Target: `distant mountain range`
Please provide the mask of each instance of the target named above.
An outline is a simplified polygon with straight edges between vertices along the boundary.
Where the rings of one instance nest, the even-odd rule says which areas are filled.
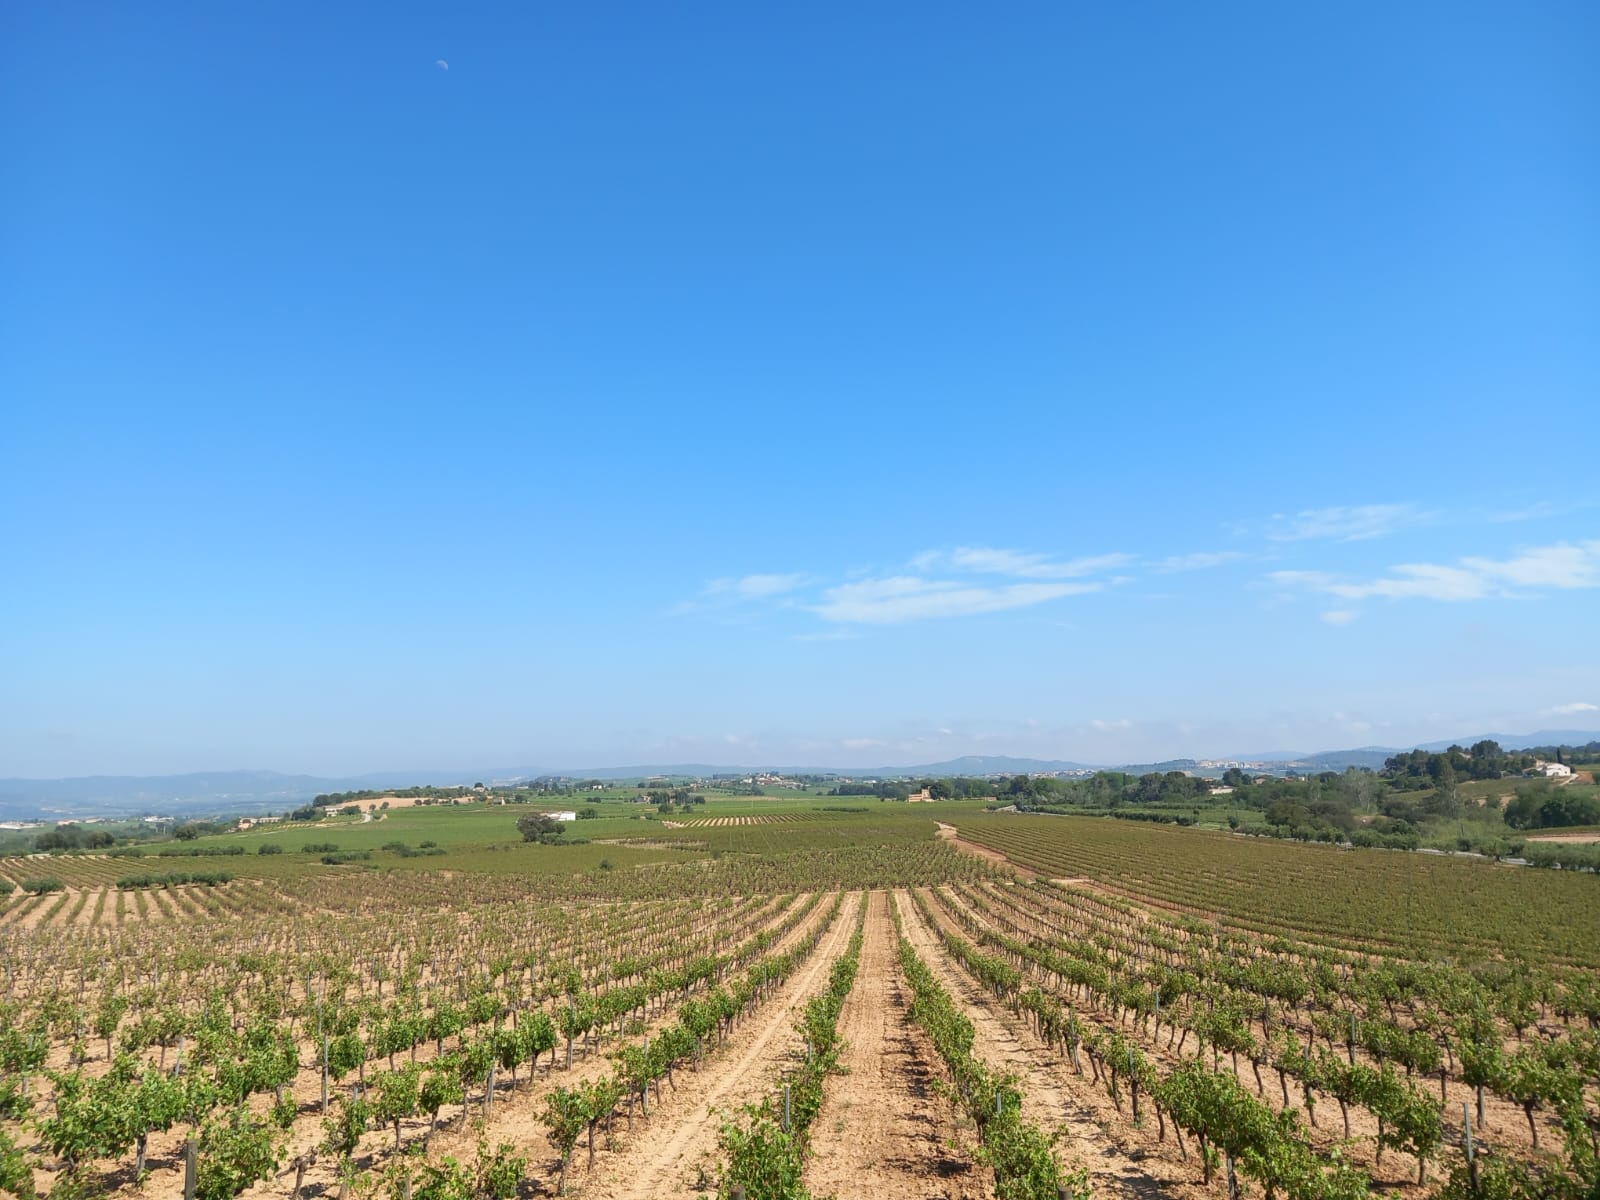
[[[54,819],[63,817],[218,814],[287,809],[325,793],[431,784],[511,783],[543,776],[624,781],[661,777],[702,778],[718,775],[743,775],[780,768],[681,763],[582,769],[509,768],[439,771],[381,772],[352,777],[288,775],[270,771],[230,771],[161,776],[98,776],[62,779],[0,779],[0,820]],[[1136,774],[1175,769],[1220,776],[1222,767],[1201,768],[1195,759],[1177,759],[1148,764],[1094,765],[1071,761],[995,756],[965,756],[942,762],[872,768],[784,767],[780,773],[879,778],[1121,770]],[[1411,748],[1370,746],[1311,754],[1280,752],[1215,756],[1203,761],[1257,763],[1281,770],[1340,771],[1352,766],[1379,769],[1387,758]],[[1580,745],[1600,739],[1600,730],[1543,730],[1528,734],[1487,734],[1416,746],[1430,752],[1492,739],[1508,750],[1551,745]]]

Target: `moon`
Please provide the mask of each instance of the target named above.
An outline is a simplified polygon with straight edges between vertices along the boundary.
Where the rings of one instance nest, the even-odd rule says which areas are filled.
[[[436,60],[436,65],[440,70],[447,71],[449,70],[449,65],[447,61],[443,59]]]

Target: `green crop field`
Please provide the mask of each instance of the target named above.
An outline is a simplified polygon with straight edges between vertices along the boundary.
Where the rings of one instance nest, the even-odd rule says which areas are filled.
[[[1600,879],[1591,874],[1541,870],[1428,854],[1293,844],[1196,829],[1178,829],[1102,818],[1006,815],[956,818],[963,837],[1004,853],[1020,865],[1054,877],[1082,877],[1241,927],[1314,935],[1347,946],[1366,945],[1402,953],[1600,965]]]

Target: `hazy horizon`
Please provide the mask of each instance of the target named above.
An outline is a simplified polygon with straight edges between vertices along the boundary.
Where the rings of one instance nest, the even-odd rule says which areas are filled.
[[[275,774],[354,779],[370,776],[415,776],[416,783],[458,782],[468,776],[546,771],[577,775],[592,771],[614,772],[631,768],[657,768],[667,766],[706,766],[731,769],[903,769],[967,758],[1006,758],[1070,762],[1092,767],[1108,767],[1186,759],[1256,759],[1380,748],[1397,749],[1449,740],[1467,744],[1481,736],[1503,735],[1521,739],[1545,730],[1484,729],[1436,738],[1400,738],[1391,743],[1376,742],[1325,746],[1277,746],[1222,750],[1195,747],[1183,752],[1111,757],[1089,753],[1077,754],[988,748],[937,755],[887,754],[877,759],[859,748],[844,750],[831,758],[753,757],[736,753],[717,756],[625,761],[486,759],[471,763],[369,765],[358,768],[286,768],[268,763],[207,764],[135,771],[100,771],[84,773],[82,777],[107,776],[152,777],[260,771]],[[1574,741],[1600,740],[1600,729],[1564,728],[1555,731],[1577,735]],[[43,780],[64,777],[34,777]]]
[[[1341,748],[1600,724],[1600,484],[1584,440],[1600,401],[1600,9],[1580,4],[1338,12],[1261,8],[1012,12],[608,8],[455,11],[291,3],[253,10],[10,6],[0,13],[0,66],[14,184],[0,195],[0,393],[7,397],[0,463],[0,776],[49,777],[257,768],[338,776],[446,765],[725,762],[880,766],[986,753],[1099,762]]]

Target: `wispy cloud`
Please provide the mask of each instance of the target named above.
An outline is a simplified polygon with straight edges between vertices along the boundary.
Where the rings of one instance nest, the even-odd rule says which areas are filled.
[[[1559,705],[1543,710],[1544,715],[1555,716],[1568,716],[1600,712],[1600,705],[1580,701]]]
[[[792,592],[805,585],[808,577],[800,573],[780,574],[768,573],[715,579],[706,584],[703,593],[708,596],[722,596],[743,599],[758,599],[771,597]]]
[[[920,572],[948,570],[970,573],[1000,575],[1030,579],[1062,579],[1079,578],[1126,565],[1133,561],[1133,555],[1114,553],[1063,560],[1047,555],[993,547],[959,547],[952,550],[931,550],[920,553],[912,559],[912,566]]]
[[[1174,573],[1209,569],[1244,560],[1253,556],[1243,551],[1221,551],[1217,552],[1201,552],[1172,556],[1156,561],[1153,565],[1155,570],[1160,573]]]
[[[1134,555],[1119,553],[1070,558],[1003,548],[963,546],[926,551],[912,558],[912,569],[898,572],[851,571],[831,585],[803,573],[766,573],[719,577],[706,582],[696,599],[679,603],[674,613],[726,613],[745,618],[768,607],[810,612],[830,625],[879,625],[938,618],[975,615],[1029,607],[1068,596],[1094,592],[1129,581],[1126,576],[1104,577],[1103,573],[1134,561]],[[825,630],[790,634],[794,641],[827,641],[861,636],[853,631]]]
[[[1479,558],[1468,558],[1461,560],[1468,568],[1512,586],[1539,589],[1561,589],[1600,587],[1600,538],[1572,544],[1562,543],[1528,550],[1512,559],[1500,562]]]
[[[1122,719],[1092,719],[1089,723],[1090,727],[1099,732],[1107,732],[1132,729],[1133,725],[1131,720],[1124,718]]]
[[[1345,626],[1356,620],[1359,615],[1355,610],[1327,610],[1319,614],[1321,620],[1328,624],[1336,626]]]
[[[1434,516],[1410,504],[1375,504],[1351,506],[1340,506],[1303,510],[1294,514],[1275,514],[1268,523],[1266,535],[1270,541],[1285,542],[1309,540],[1359,541],[1382,537],[1406,527],[1424,523]]]
[[[1072,595],[1099,591],[1101,583],[1024,583],[995,586],[972,586],[946,580],[934,580],[916,576],[896,576],[834,586],[824,591],[821,603],[812,608],[824,620],[840,623],[887,624],[926,619],[974,615],[1021,608]]]
[[[1528,549],[1506,560],[1466,556],[1453,565],[1420,563],[1395,565],[1385,578],[1354,580],[1318,571],[1277,571],[1268,577],[1281,586],[1302,588],[1348,600],[1417,598],[1451,602],[1561,590],[1600,587],[1600,539]]]

